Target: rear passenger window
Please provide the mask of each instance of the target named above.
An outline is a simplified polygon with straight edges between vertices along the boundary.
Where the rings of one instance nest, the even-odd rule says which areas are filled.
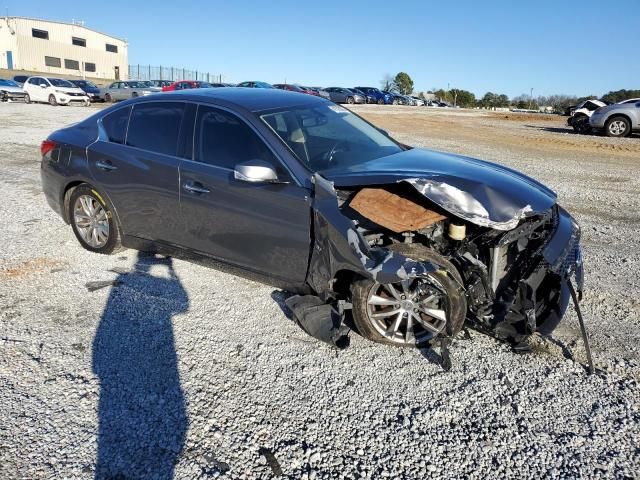
[[[237,117],[226,112],[210,107],[199,106],[195,131],[196,147],[195,160],[219,167],[234,169],[237,164],[251,160],[262,160],[271,163],[278,174],[285,173],[279,162],[266,145],[249,126]]]
[[[130,120],[127,137],[127,145],[163,154],[175,156],[177,152],[179,133],[184,111],[184,103],[172,102],[153,102],[134,105]]]
[[[129,118],[131,107],[125,107],[117,110],[103,117],[102,124],[107,135],[109,141],[115,143],[124,144],[127,131],[127,125]]]

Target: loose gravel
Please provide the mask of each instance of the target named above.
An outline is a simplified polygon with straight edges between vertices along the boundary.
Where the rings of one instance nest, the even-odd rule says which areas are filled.
[[[515,120],[473,112],[429,113],[427,108],[361,107],[357,110],[405,142],[477,156],[518,168],[550,185],[583,225],[587,286],[583,306],[599,373],[588,377],[575,314],[571,311],[551,340],[535,339],[532,354],[516,355],[508,346],[472,330],[457,337],[451,347],[452,370],[443,371],[439,350],[406,350],[373,344],[352,333],[352,347],[339,353],[315,341],[289,320],[283,308],[286,292],[183,260],[162,258],[127,250],[113,256],[94,255],[79,247],[70,229],[46,204],[39,181],[39,143],[53,130],[82,119],[94,109],[0,103],[0,329],[0,478],[108,478],[251,479],[280,477],[296,479],[407,478],[635,478],[640,476],[639,316],[640,310],[640,187],[638,138],[621,139],[622,151],[609,138],[572,136],[545,120]]]

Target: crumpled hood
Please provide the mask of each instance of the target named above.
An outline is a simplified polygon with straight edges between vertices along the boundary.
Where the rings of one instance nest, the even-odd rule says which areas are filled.
[[[501,230],[509,230],[515,227],[523,217],[542,213],[556,204],[556,193],[535,180],[514,170],[493,163],[457,155],[416,148],[354,166],[332,168],[320,173],[335,184],[337,188],[403,182],[409,183],[427,198],[437,204],[450,213],[474,224]]]

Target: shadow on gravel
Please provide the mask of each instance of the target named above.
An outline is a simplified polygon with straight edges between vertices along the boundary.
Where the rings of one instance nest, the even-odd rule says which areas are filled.
[[[172,259],[139,253],[134,272],[118,274],[118,282],[112,288],[93,341],[93,369],[100,381],[98,445],[95,478],[100,479],[154,478],[169,479],[173,477],[174,466],[183,447],[187,426],[187,411],[179,377],[171,320],[174,315],[186,311],[189,305],[188,296],[173,268]]]
[[[565,128],[557,127],[543,127],[535,125],[525,125],[525,127],[553,133],[559,133],[577,135],[581,135],[574,131],[572,127],[563,127]]]

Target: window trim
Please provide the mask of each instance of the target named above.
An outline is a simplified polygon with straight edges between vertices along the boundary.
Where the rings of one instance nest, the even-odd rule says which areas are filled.
[[[42,40],[49,40],[49,32],[46,30],[44,30],[36,28],[32,28],[32,38],[36,38]],[[44,37],[35,35],[36,32],[45,34],[46,36]]]
[[[85,38],[77,37],[72,36],[72,45],[86,48],[86,40]],[[74,42],[79,41],[83,43],[76,43]]]
[[[83,62],[83,69],[85,72],[89,72],[94,73],[97,71],[97,67],[95,63],[91,62]],[[88,70],[87,65],[92,65],[93,67],[93,69],[89,69]]]

